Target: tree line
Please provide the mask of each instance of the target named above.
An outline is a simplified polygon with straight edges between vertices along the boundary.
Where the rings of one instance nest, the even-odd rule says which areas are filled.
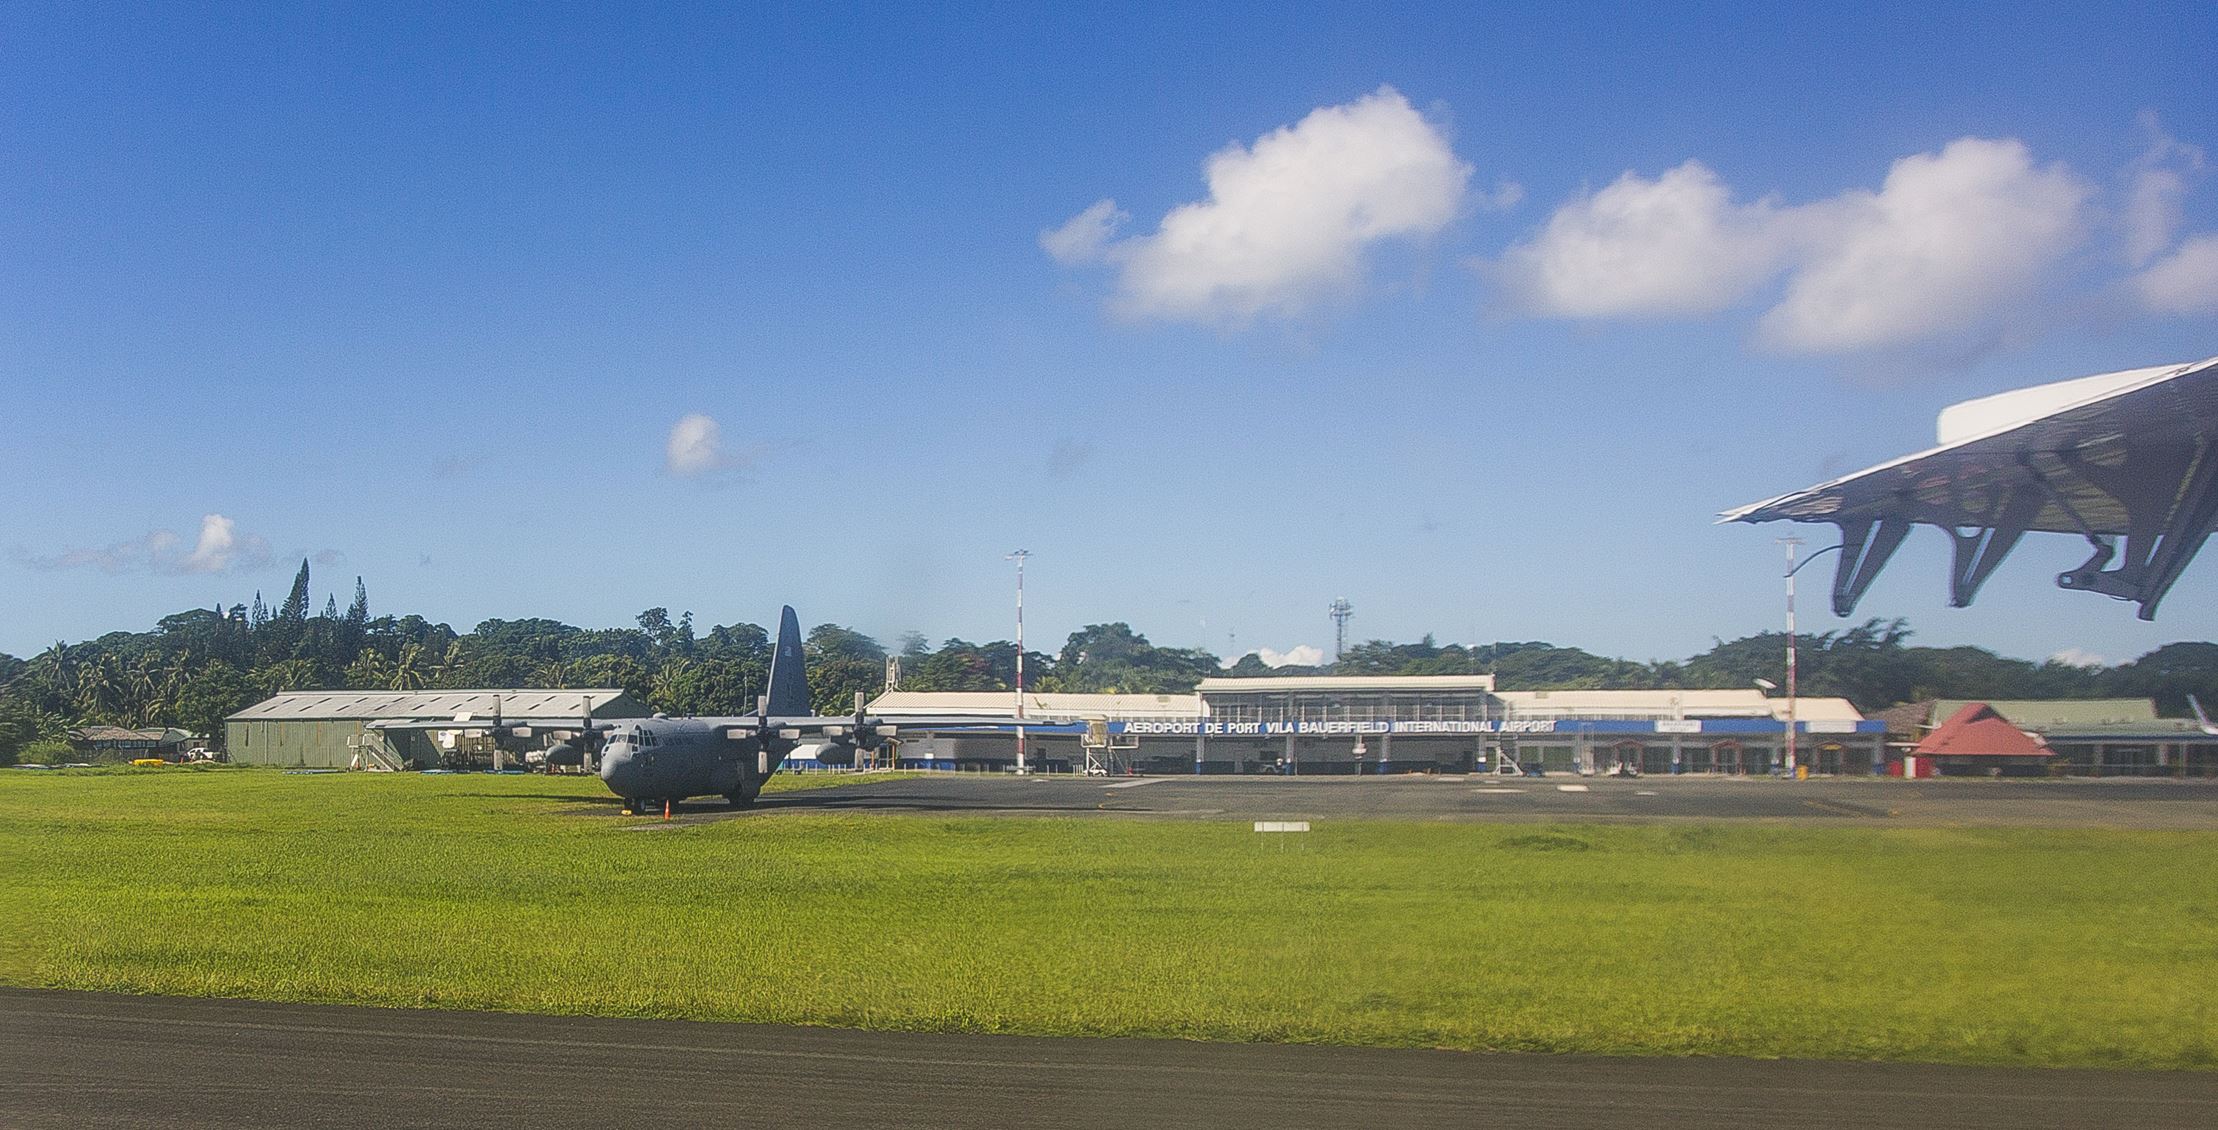
[[[66,730],[80,726],[175,727],[220,738],[223,718],[275,693],[300,690],[378,690],[619,688],[653,709],[676,714],[733,714],[751,710],[765,683],[772,648],[768,631],[750,622],[696,629],[691,614],[648,608],[627,628],[586,629],[548,619],[486,620],[465,634],[416,615],[372,615],[361,578],[343,610],[333,593],[313,615],[309,566],[304,560],[284,601],[187,610],[161,618],[149,632],[116,632],[76,644],[60,642],[26,659],[0,653],[0,761],[67,758]],[[1208,675],[1494,674],[1501,689],[1686,689],[1746,687],[1759,678],[1780,682],[1785,645],[1782,632],[1728,640],[1683,661],[1639,662],[1531,640],[1478,645],[1366,640],[1323,667],[1269,667],[1252,652],[1227,667],[1207,649],[1158,647],[1123,621],[1085,626],[1053,653],[1026,652],[1026,687],[1039,691],[1184,693]],[[1929,698],[2154,697],[2166,714],[2184,714],[2189,693],[2218,704],[2218,643],[2176,642],[2117,666],[2025,662],[1974,647],[1911,646],[1905,622],[1876,620],[1800,640],[1800,693],[1847,698],[1866,711]],[[873,695],[885,686],[889,658],[897,659],[902,690],[1008,692],[1015,687],[1017,648],[1010,641],[931,640],[911,632],[890,647],[851,628],[826,623],[809,631],[805,646],[816,710],[843,714],[858,691]]]

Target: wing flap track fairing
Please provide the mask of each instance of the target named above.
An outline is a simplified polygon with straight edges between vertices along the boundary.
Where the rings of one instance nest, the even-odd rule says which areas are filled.
[[[2192,364],[2122,372],[2064,382],[1954,406],[1942,414],[1942,446],[1723,514],[1720,521],[1831,523],[1842,533],[1831,604],[1836,615],[1849,616],[1914,524],[1938,525],[1952,538],[1949,604],[1965,608],[2027,532],[2078,533],[2092,546],[2088,561],[2056,577],[2060,588],[2100,593],[2137,604],[2139,618],[2149,620],[2218,524],[2218,357]],[[2033,418],[1996,418],[2011,405],[2038,405],[2052,410]]]

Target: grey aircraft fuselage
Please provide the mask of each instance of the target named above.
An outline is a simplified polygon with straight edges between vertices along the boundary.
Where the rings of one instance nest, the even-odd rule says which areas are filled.
[[[728,724],[753,720],[659,716],[620,723],[606,735],[600,756],[599,775],[612,792],[637,806],[660,801],[678,802],[693,796],[721,795],[741,805],[752,802],[766,779],[779,768],[791,743],[751,736],[728,736]]]
[[[701,795],[721,795],[740,808],[753,804],[764,783],[805,736],[822,736],[849,743],[878,740],[875,735],[892,729],[862,717],[859,694],[856,718],[813,717],[806,673],[803,640],[793,608],[782,608],[765,694],[758,701],[757,714],[725,717],[672,717],[665,714],[591,727],[604,733],[599,768],[601,780],[635,812]]]

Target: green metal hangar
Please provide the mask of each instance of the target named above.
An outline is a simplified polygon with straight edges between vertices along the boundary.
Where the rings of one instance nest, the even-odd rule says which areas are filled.
[[[497,718],[505,722],[532,724],[520,740],[531,748],[543,748],[568,731],[588,712],[596,719],[647,717],[645,707],[618,689],[571,690],[309,691],[281,693],[225,719],[226,749],[233,763],[292,767],[420,769],[440,767],[486,743],[482,734],[466,728],[380,731],[369,727],[370,722],[483,722]]]

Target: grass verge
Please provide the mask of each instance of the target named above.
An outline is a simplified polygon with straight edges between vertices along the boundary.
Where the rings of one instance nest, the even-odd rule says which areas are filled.
[[[2212,1068],[2218,1053],[2218,834],[2073,830],[1325,823],[1287,847],[1259,844],[1245,824],[773,813],[641,833],[590,778],[151,771],[0,773],[0,983],[146,993],[961,1031],[1349,1043],[1629,1054],[1717,1054],[2050,1065]],[[839,780],[778,778],[781,789]]]

